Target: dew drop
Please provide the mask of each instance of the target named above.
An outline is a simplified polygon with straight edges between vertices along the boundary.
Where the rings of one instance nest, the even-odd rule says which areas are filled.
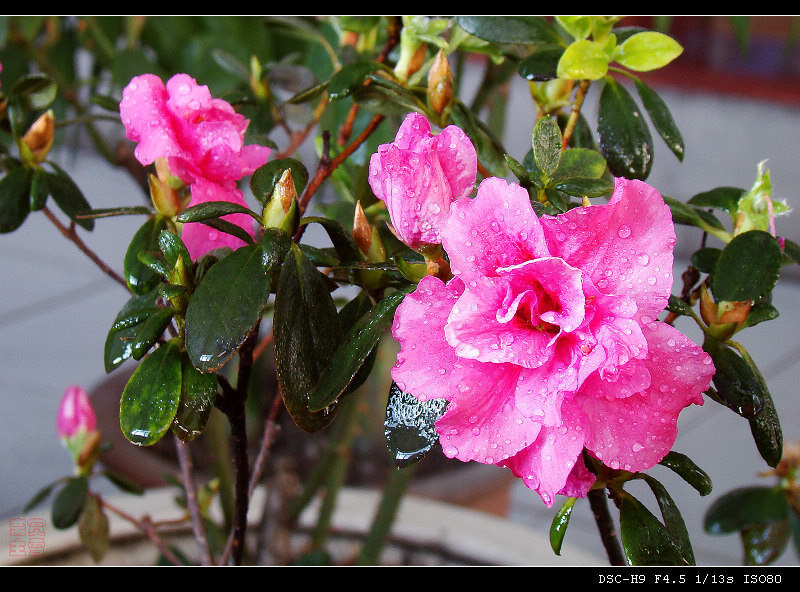
[[[631,235],[631,231],[630,227],[626,225],[623,225],[619,227],[618,232],[618,236],[621,238],[627,238]]]

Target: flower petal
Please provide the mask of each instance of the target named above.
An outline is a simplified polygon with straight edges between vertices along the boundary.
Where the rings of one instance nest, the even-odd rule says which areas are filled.
[[[643,182],[618,178],[612,197],[608,204],[573,209],[556,217],[543,216],[541,222],[551,253],[584,272],[601,292],[608,294],[626,294],[634,299],[638,307],[636,318],[645,323],[654,320],[665,307],[672,288],[672,270],[675,233],[670,210],[656,190]]]
[[[599,459],[610,468],[638,471],[648,468],[659,462],[670,450],[676,438],[678,413],[690,404],[704,404],[702,393],[708,388],[715,369],[709,355],[680,332],[669,325],[657,321],[646,326],[644,332],[648,345],[649,356],[642,362],[650,375],[650,385],[643,390],[624,398],[595,396],[591,391],[592,382],[587,381],[576,397],[576,401],[587,417],[586,447]],[[627,384],[633,384],[640,375],[632,373]]]

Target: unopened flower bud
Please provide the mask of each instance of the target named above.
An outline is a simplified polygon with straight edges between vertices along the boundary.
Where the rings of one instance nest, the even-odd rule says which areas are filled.
[[[96,426],[97,422],[95,412],[85,390],[79,386],[70,386],[65,391],[58,409],[57,418],[57,433],[62,442],[72,455],[78,466],[84,466],[96,448],[98,441]]]
[[[178,192],[167,183],[151,173],[148,177],[151,200],[158,213],[169,218],[176,216],[182,211],[185,205]]]
[[[742,325],[745,321],[752,305],[751,301],[732,302],[728,301],[715,302],[713,298],[704,285],[701,287],[700,302],[700,309],[701,317],[708,327],[711,334],[719,340],[725,340],[731,337]]]
[[[357,201],[354,217],[353,230],[354,240],[361,251],[369,262],[379,262],[386,260],[386,254],[384,246],[381,240],[377,229],[370,224],[362,207],[360,201]]]
[[[299,210],[297,203],[298,196],[290,168],[283,171],[280,179],[275,185],[272,195],[263,212],[263,221],[265,227],[275,227],[282,228],[288,232],[293,233],[296,225]]]
[[[33,160],[37,164],[45,160],[49,152],[53,142],[54,134],[54,115],[52,110],[49,110],[40,116],[31,126],[25,134],[22,139],[25,145],[28,149]]]
[[[408,28],[404,28],[401,33],[400,56],[394,70],[395,75],[403,82],[407,82],[410,77],[421,68],[425,61],[427,53],[427,45],[419,40],[416,34]]]
[[[453,78],[447,57],[441,49],[436,56],[429,72],[427,94],[430,105],[437,114],[441,115],[450,104],[452,99],[453,89]]]

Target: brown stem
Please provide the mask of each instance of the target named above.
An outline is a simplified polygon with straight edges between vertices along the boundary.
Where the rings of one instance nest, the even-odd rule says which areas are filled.
[[[562,149],[566,149],[569,143],[577,123],[579,117],[583,102],[591,82],[588,80],[582,80],[579,85],[575,100],[573,104],[571,113],[566,125],[562,139]]]
[[[129,289],[125,280],[100,259],[98,255],[87,246],[76,232],[73,227],[68,227],[61,223],[55,215],[46,206],[41,209],[47,217],[58,229],[66,238],[70,240],[82,251],[105,273],[121,285],[128,291]]]
[[[280,391],[274,396],[273,402],[266,420],[260,448],[252,469],[249,487],[249,492],[251,497],[261,477],[272,444],[275,440],[279,427],[276,421],[277,416],[281,408],[282,398]]]
[[[188,445],[175,436],[176,449],[180,467],[183,485],[186,493],[187,508],[188,508],[191,520],[192,530],[201,552],[201,559],[202,565],[212,565],[214,564],[211,554],[205,529],[203,525],[202,518],[200,513],[197,492],[193,475],[193,467],[191,455]]]
[[[588,499],[597,525],[603,545],[606,550],[610,564],[616,566],[626,565],[624,556],[608,507],[605,493],[605,489],[591,489],[588,494]]]

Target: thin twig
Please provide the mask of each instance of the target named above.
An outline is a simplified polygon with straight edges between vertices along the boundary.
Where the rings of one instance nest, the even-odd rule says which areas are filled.
[[[186,496],[187,506],[191,520],[192,530],[201,552],[201,561],[202,565],[213,565],[214,563],[211,554],[205,529],[203,525],[202,518],[200,513],[197,492],[193,475],[193,465],[189,448],[183,441],[175,436],[175,441],[178,459],[181,471],[182,480]]]
[[[579,85],[576,95],[569,118],[565,127],[564,133],[562,137],[562,149],[566,149],[571,139],[573,133],[577,124],[584,99],[590,85],[590,80],[582,80]]]
[[[600,534],[601,540],[606,551],[611,565],[617,566],[626,565],[624,555],[609,511],[605,494],[605,489],[591,489],[587,496]]]
[[[46,216],[58,229],[66,238],[70,240],[82,251],[105,273],[121,285],[127,290],[129,290],[128,286],[125,280],[105,263],[98,255],[87,246],[76,232],[73,227],[66,227],[46,206],[41,209]]]

